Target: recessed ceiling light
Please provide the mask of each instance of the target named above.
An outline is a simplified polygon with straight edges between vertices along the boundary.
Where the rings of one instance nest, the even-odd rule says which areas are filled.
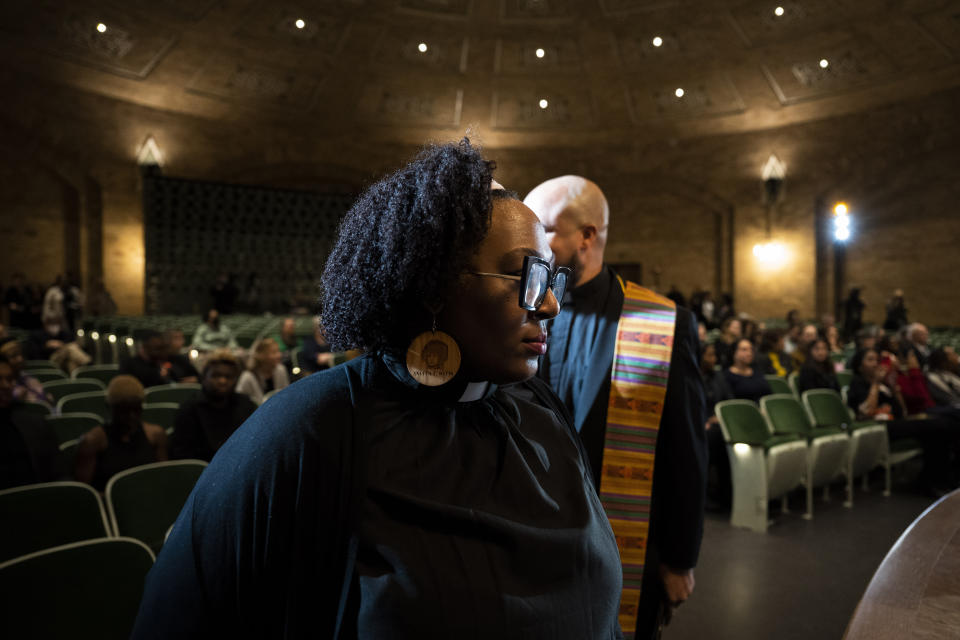
[[[778,17],[783,16],[785,12],[784,8],[781,6],[777,6],[774,10],[774,14]]]
[[[541,99],[539,102],[539,107],[542,109],[546,109],[548,106],[548,101],[545,99]]]
[[[819,61],[819,65],[822,69],[826,69],[829,65],[829,61],[828,60],[824,58]]]
[[[422,53],[425,53],[428,49],[428,47],[426,43],[421,42],[418,46],[418,50]]]
[[[535,52],[536,57],[539,58],[544,58],[545,54],[545,50],[542,48],[537,48]]]
[[[295,26],[299,29],[303,29],[305,26],[305,21],[302,19],[297,19],[295,22]]]
[[[98,23],[96,27],[96,28],[99,33],[103,33],[107,30],[107,26],[103,23]]]
[[[663,44],[663,40],[661,37],[657,36],[653,38],[652,43],[654,47],[659,47]]]
[[[685,92],[682,88],[677,88],[675,91],[675,95],[678,99],[683,97]]]

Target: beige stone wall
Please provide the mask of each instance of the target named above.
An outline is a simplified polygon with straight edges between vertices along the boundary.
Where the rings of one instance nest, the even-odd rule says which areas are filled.
[[[933,324],[960,325],[958,289],[960,218],[956,170],[960,163],[960,126],[954,122],[960,109],[960,91],[952,90],[911,102],[889,105],[870,112],[758,132],[698,138],[625,138],[613,146],[558,147],[545,135],[540,146],[515,147],[503,135],[487,148],[504,183],[522,194],[546,178],[574,172],[595,179],[609,195],[611,206],[610,256],[612,260],[643,262],[647,284],[653,284],[653,269],[659,269],[661,289],[674,283],[687,292],[696,286],[732,285],[738,308],[759,317],[780,317],[792,307],[813,318],[820,300],[833,300],[829,277],[817,290],[814,210],[817,200],[847,199],[854,209],[856,232],[848,257],[847,282],[866,286],[867,319],[882,320],[883,302],[895,286],[905,288],[913,318]],[[144,139],[152,133],[165,155],[164,173],[171,176],[302,187],[321,185],[356,190],[399,165],[415,151],[415,147],[379,144],[359,130],[316,136],[278,121],[270,128],[247,129],[235,121],[212,121],[134,105],[61,87],[27,86],[0,107],[0,125],[36,145],[32,152],[57,168],[83,193],[82,180],[94,180],[102,196],[102,261],[105,280],[123,312],[137,313],[143,310],[143,236],[140,179],[134,155]],[[0,261],[2,279],[19,264],[35,278],[47,279],[63,267],[62,243],[51,244],[45,238],[62,235],[61,206],[55,180],[18,161],[19,143],[0,143],[3,250]],[[787,166],[785,190],[774,219],[773,238],[787,247],[787,260],[776,270],[759,265],[751,249],[766,237],[760,171],[770,153],[777,153]],[[734,241],[717,243],[723,212],[734,211]]]

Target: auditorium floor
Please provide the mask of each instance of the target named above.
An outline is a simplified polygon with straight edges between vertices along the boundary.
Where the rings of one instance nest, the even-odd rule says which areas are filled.
[[[803,497],[795,494],[791,499],[792,513],[778,517],[765,535],[731,527],[726,516],[708,513],[699,565],[696,571],[696,589],[692,599],[678,610],[673,621],[663,634],[665,640],[741,639],[812,640],[840,639],[857,604],[878,565],[905,529],[933,500],[899,487],[889,498],[883,498],[878,481],[870,493],[856,492],[854,509],[844,509],[839,491],[834,489],[831,503],[815,500],[815,517],[811,522],[801,519]]]

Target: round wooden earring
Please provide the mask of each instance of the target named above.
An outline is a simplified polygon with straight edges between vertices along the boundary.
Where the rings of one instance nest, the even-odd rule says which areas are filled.
[[[461,362],[461,355],[458,345],[451,336],[441,331],[432,330],[422,333],[415,337],[407,350],[406,363],[407,369],[410,374],[418,383],[428,386],[440,386],[450,381],[458,372]]]

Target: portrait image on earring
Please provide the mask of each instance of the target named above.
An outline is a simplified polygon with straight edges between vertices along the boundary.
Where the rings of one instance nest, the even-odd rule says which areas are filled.
[[[409,373],[418,383],[428,386],[440,386],[450,381],[456,374],[460,368],[461,358],[459,347],[452,337],[441,331],[427,331],[418,335],[408,347],[406,359],[406,365]]]

